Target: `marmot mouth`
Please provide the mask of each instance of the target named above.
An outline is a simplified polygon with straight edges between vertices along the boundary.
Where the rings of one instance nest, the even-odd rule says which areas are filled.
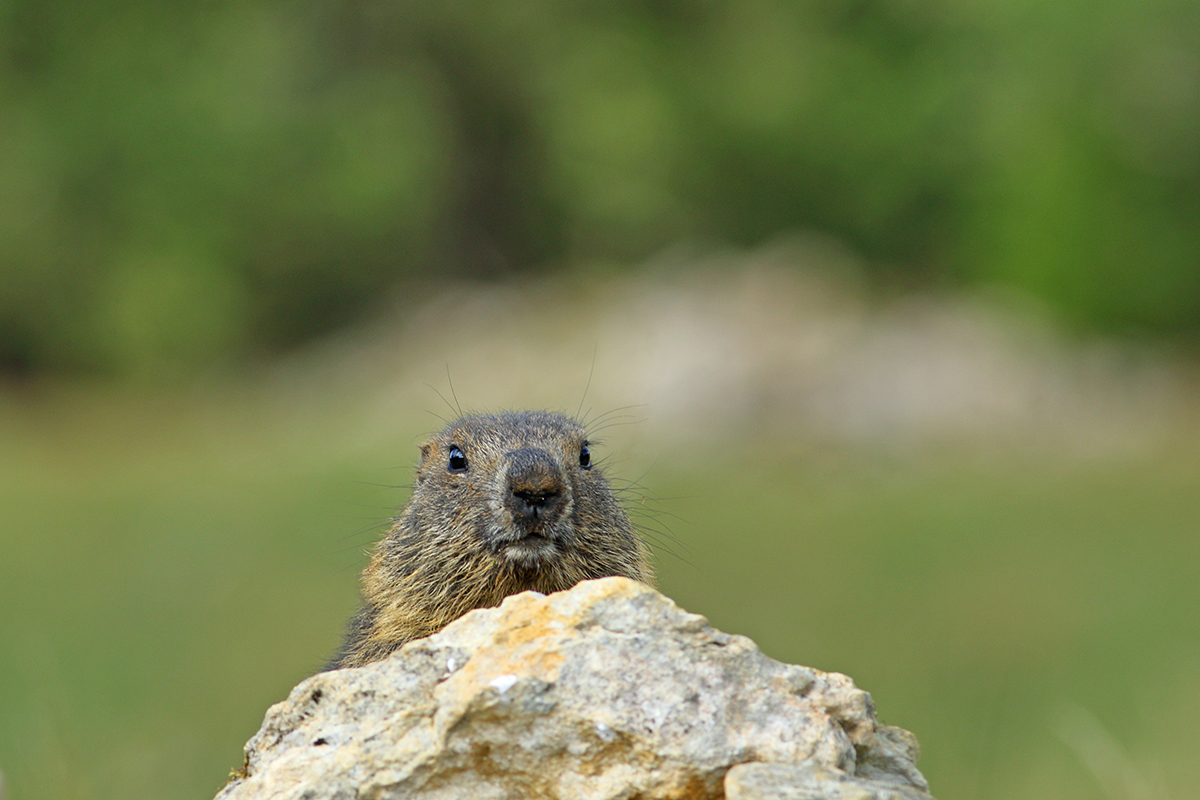
[[[554,540],[544,534],[536,532],[530,532],[518,539],[507,542],[503,545],[505,549],[512,549],[514,548],[539,551],[554,547]]]
[[[527,566],[532,566],[553,558],[558,551],[558,547],[555,541],[540,533],[529,533],[518,539],[503,543],[500,548],[500,554],[509,561],[520,563]]]

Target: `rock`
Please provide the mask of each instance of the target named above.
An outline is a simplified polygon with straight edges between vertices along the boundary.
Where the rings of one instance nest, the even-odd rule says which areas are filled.
[[[363,667],[319,674],[300,683],[285,701],[270,708],[259,732],[248,742],[243,772],[220,792],[217,800],[288,799],[496,798],[613,798],[852,798],[894,800],[928,799],[927,784],[915,766],[916,740],[910,733],[877,723],[871,698],[844,676],[781,663],[765,657],[749,639],[721,632],[648,587],[623,578],[605,578],[548,597],[531,591],[508,598],[499,608],[472,611],[434,636],[407,644],[388,659]]]
[[[916,800],[927,799],[929,795],[909,784],[858,777],[841,770],[831,769],[812,762],[790,763],[775,763],[753,762],[734,765],[726,774],[724,785],[725,797],[729,800]]]

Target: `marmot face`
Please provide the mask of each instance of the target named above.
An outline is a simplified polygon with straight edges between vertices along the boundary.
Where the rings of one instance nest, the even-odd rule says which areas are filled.
[[[544,412],[469,417],[451,424],[422,447],[413,507],[425,508],[421,496],[438,496],[439,502],[430,506],[452,518],[443,520],[459,537],[473,537],[473,542],[459,541],[460,546],[481,548],[494,558],[520,570],[536,571],[543,565],[558,559],[604,530],[611,536],[614,521],[625,522],[624,514],[613,508],[612,495],[599,471],[593,469],[585,429],[571,419]]]

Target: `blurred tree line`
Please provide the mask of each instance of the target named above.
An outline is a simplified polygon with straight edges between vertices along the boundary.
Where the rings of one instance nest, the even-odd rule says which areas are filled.
[[[922,283],[1006,282],[1031,290],[1087,326],[1172,336],[1200,331],[1200,4],[1178,0],[1016,0],[642,1],[333,0],[322,3],[214,0],[197,2],[7,0],[0,5],[0,366],[6,371],[183,372],[279,351],[367,314],[418,276],[484,276],[598,259],[632,263],[681,238],[750,246],[792,229],[817,229],[842,238],[889,280]]]

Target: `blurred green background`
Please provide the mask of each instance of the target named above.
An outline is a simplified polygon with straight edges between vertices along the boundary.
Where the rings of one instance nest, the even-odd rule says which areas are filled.
[[[363,554],[404,500],[416,443],[438,423],[448,368],[469,407],[577,406],[593,366],[595,413],[643,402],[642,424],[607,431],[611,474],[637,482],[626,497],[658,548],[661,589],[726,630],[751,635],[770,656],[846,672],[875,696],[882,718],[916,732],[934,794],[944,798],[1181,798],[1200,782],[1200,448],[1194,363],[1200,308],[1200,5],[1170,0],[1047,3],[840,0],[833,2],[350,2],[0,2],[0,766],[10,799],[212,797],[268,707],[331,653],[354,603]],[[741,291],[766,247],[799,232],[809,244],[775,266],[789,274],[820,273],[832,288]],[[1026,345],[980,343],[931,379],[919,369],[993,324],[996,302],[1025,307],[999,325]],[[971,394],[977,362],[996,382],[949,424],[944,399]],[[965,329],[941,324],[944,306],[904,305],[916,297],[991,298],[955,307]],[[903,414],[869,416],[903,394]],[[689,275],[718,287],[693,295]]]
[[[485,3],[357,2],[58,3],[9,0],[0,11],[0,363],[15,372],[78,370],[109,373],[181,370],[275,353],[352,321],[419,276],[491,276],[595,258],[636,262],[683,238],[752,245],[797,226],[834,234],[866,257],[875,278],[903,285],[1005,281],[1037,293],[1080,322],[1109,329],[1195,335],[1200,320],[1200,5],[1182,0],[1107,0],[1073,3],[836,0],[828,3],[742,2]]]

